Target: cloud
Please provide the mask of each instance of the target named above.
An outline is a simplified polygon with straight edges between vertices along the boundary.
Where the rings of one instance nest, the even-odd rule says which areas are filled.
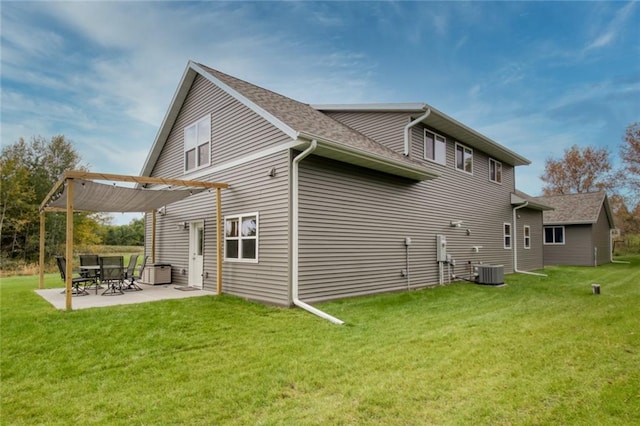
[[[637,2],[631,1],[615,12],[613,18],[601,29],[596,26],[594,31],[596,34],[594,39],[588,43],[584,50],[584,53],[606,47],[610,45],[619,38],[621,34],[626,28],[626,23],[632,18]],[[636,21],[633,25],[637,25]]]

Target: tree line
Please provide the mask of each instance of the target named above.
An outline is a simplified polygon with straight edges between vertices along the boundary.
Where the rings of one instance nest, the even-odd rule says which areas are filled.
[[[3,267],[12,262],[31,263],[37,260],[39,253],[39,242],[40,228],[39,205],[65,170],[87,170],[73,144],[61,134],[48,139],[38,136],[33,137],[28,142],[23,137],[11,145],[3,147],[0,157],[0,254]],[[126,225],[115,226],[110,224],[110,216],[100,213],[87,213],[75,212],[74,217],[74,245],[144,245],[144,219],[136,219]],[[64,252],[66,228],[66,213],[46,213],[45,218],[45,254],[47,258]]]

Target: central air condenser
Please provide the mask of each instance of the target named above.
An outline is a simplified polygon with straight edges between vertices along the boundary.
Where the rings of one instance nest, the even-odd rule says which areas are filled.
[[[476,279],[478,284],[489,285],[499,285],[504,284],[504,269],[503,265],[477,265],[477,269],[478,275]]]

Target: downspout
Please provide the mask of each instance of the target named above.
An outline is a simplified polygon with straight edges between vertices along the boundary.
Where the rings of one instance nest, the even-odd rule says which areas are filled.
[[[513,268],[515,273],[519,273],[536,276],[547,277],[547,275],[533,272],[526,271],[522,271],[518,269],[517,264],[518,259],[517,256],[517,241],[516,237],[517,233],[517,228],[516,221],[517,217],[516,212],[517,210],[528,206],[529,202],[525,201],[522,205],[514,207],[512,212],[513,216],[513,227],[512,231],[513,251],[513,262],[514,266]]]
[[[410,141],[409,130],[414,126],[428,117],[431,113],[431,109],[427,108],[426,112],[421,116],[407,124],[404,128],[404,155],[409,157],[410,151]]]
[[[299,163],[317,148],[317,142],[314,138],[309,147],[299,154],[293,159],[292,188],[293,195],[292,210],[292,255],[292,300],[295,305],[322,318],[326,319],[333,323],[340,325],[344,324],[343,321],[328,314],[304,302],[299,299],[299,181],[298,177]]]

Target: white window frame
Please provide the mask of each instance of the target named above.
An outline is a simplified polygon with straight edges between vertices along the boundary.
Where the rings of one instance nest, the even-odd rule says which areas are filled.
[[[455,143],[454,158],[454,163],[456,170],[472,175],[473,175],[473,169],[474,169],[473,165],[474,161],[473,154],[473,149],[470,148],[458,142]],[[467,171],[465,168],[465,156],[468,150],[471,160],[471,171]],[[462,168],[458,168],[458,147],[462,148],[463,158],[463,163]]]
[[[185,127],[183,133],[183,170],[185,174],[210,166],[211,160],[211,114],[206,115],[188,126]],[[187,153],[192,150],[194,150],[195,158],[195,163],[194,167],[187,169]],[[200,147],[206,143],[208,146],[205,160],[203,161],[200,155]],[[205,122],[208,132],[204,135],[199,134],[200,125]],[[195,137],[193,141],[188,140],[187,134],[193,130],[195,130]]]
[[[251,212],[253,213],[248,213],[224,216],[224,245],[223,249],[224,253],[224,261],[228,262],[251,263],[258,263],[259,259],[259,212]],[[242,236],[242,226],[243,218],[246,218],[255,216],[256,220],[256,227],[255,236]],[[243,242],[249,240],[255,240],[255,258],[242,258],[242,248]],[[238,221],[238,237],[227,237],[227,222],[234,219]],[[238,257],[228,257],[227,246],[227,240],[233,240],[238,241]]]
[[[502,176],[503,174],[502,163],[492,158],[489,158],[489,181],[498,184],[502,184]],[[495,176],[492,176],[492,162],[495,166]],[[498,175],[498,171],[499,169],[499,173]],[[498,177],[499,174],[499,179]]]
[[[447,147],[446,137],[425,128],[423,138],[423,155],[424,159],[442,165],[446,165],[446,145]],[[429,158],[427,155],[427,134],[432,135],[433,141],[433,152],[434,158]]]
[[[565,245],[566,241],[566,236],[565,227],[563,226],[544,226],[543,233],[543,241],[544,245]],[[556,234],[555,230],[559,228],[562,229],[562,242],[556,242],[556,237],[555,239]],[[546,231],[548,229],[553,229],[553,241],[551,242],[547,242]]]
[[[513,244],[513,240],[512,236],[513,232],[512,225],[511,223],[504,222],[503,225],[503,245],[504,249],[511,249]],[[507,232],[507,225],[508,227],[509,232]]]
[[[530,226],[528,225],[524,225],[523,228],[523,245],[524,249],[530,249],[531,247],[531,233]]]

